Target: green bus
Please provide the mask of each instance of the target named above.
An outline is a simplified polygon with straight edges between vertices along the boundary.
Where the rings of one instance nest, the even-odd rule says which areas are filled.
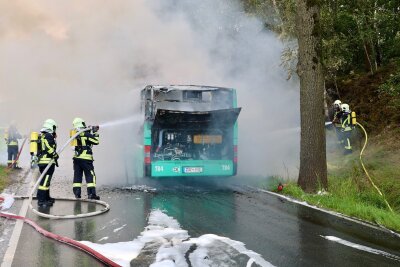
[[[236,90],[229,88],[189,85],[148,85],[141,92],[141,109],[144,116],[143,133],[143,176],[148,177],[227,176],[232,176],[237,174],[238,134],[237,118],[241,110],[237,105]]]

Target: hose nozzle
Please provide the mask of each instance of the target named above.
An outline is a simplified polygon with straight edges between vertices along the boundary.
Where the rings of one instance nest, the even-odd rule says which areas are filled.
[[[97,132],[100,128],[100,126],[96,125],[95,126],[91,126],[91,128],[93,132]]]

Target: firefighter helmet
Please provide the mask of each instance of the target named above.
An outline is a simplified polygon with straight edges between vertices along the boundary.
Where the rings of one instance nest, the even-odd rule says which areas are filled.
[[[335,100],[334,102],[334,106],[338,107],[343,103],[339,100]]]
[[[57,127],[57,123],[52,119],[48,119],[44,122],[43,127],[44,128],[45,128],[54,132],[55,132]]]
[[[342,112],[350,112],[350,110],[349,105],[344,103],[344,104],[341,105],[341,108]]]
[[[86,126],[85,121],[81,118],[75,118],[73,121],[73,127],[77,129],[78,128],[85,128]]]

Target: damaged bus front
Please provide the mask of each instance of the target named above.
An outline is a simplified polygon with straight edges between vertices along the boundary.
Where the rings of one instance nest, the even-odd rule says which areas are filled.
[[[141,92],[142,106],[145,119],[143,127],[143,175],[149,177],[205,176],[231,176],[237,173],[237,118],[242,108],[237,108],[236,91],[228,88],[201,86],[148,86]]]

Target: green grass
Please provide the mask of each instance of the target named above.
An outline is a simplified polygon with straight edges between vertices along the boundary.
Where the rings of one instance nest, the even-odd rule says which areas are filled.
[[[328,194],[324,195],[312,194],[305,194],[302,190],[295,182],[289,182],[284,188],[282,193],[307,202],[307,203],[334,211],[384,226],[395,231],[400,232],[400,212],[395,212],[393,213],[389,211],[382,199],[377,193],[371,190],[367,190],[361,191],[357,189],[357,185],[350,179],[333,178],[329,177],[329,184],[330,188]]]
[[[334,211],[384,226],[400,233],[400,142],[396,140],[397,132],[392,132],[373,138],[365,153],[364,163],[375,184],[378,186],[395,212],[390,211],[384,201],[384,200],[372,186],[362,169],[358,159],[359,151],[355,151],[354,155],[344,157],[336,151],[331,152],[328,156],[328,193],[323,195],[319,194],[307,194],[303,192],[301,188],[297,186],[296,182],[290,181],[286,183],[282,193],[316,206]],[[268,183],[262,186],[275,191],[280,180],[279,177],[272,177]]]
[[[2,192],[5,187],[9,184],[8,172],[5,166],[1,166],[0,164],[0,193]]]

